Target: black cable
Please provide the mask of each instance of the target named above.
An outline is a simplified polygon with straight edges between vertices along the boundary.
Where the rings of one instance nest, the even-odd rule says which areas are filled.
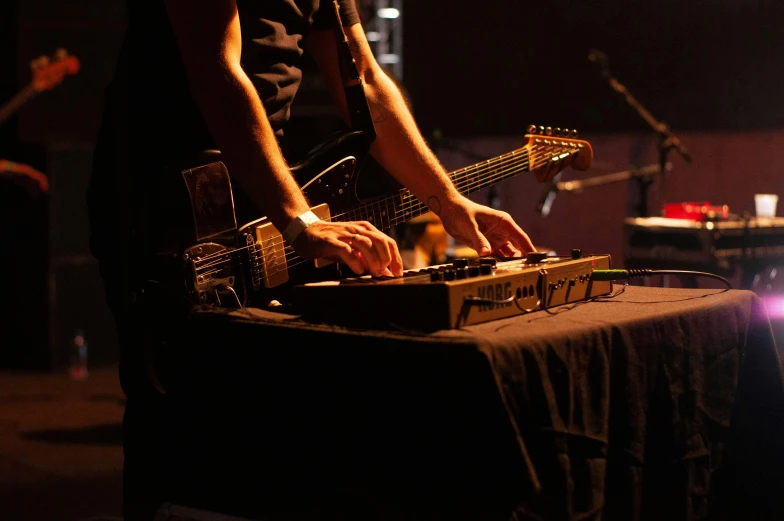
[[[639,269],[628,270],[622,269],[612,269],[610,270],[594,270],[591,275],[591,280],[596,281],[613,281],[630,279],[647,277],[655,275],[688,275],[712,278],[720,281],[726,285],[728,289],[733,289],[731,283],[725,278],[715,274],[707,272],[684,270]]]

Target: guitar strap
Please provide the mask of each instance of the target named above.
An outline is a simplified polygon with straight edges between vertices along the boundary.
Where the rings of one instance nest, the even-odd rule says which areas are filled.
[[[340,32],[337,36],[338,40],[337,45],[340,71],[347,103],[352,129],[360,131],[366,134],[371,143],[376,137],[375,129],[364,90],[364,84],[352,55],[340,14],[340,6],[338,0],[333,0],[334,12]]]

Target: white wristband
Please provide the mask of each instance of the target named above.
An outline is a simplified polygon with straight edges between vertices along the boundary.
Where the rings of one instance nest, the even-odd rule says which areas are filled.
[[[293,244],[294,240],[307,228],[314,223],[320,221],[320,218],[315,215],[312,211],[307,211],[293,220],[282,233],[283,238],[290,244]]]

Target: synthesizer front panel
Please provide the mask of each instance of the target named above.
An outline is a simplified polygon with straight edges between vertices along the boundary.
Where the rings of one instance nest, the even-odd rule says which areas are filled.
[[[328,281],[295,286],[292,297],[295,308],[305,319],[368,328],[403,328],[427,331],[456,328],[522,314],[608,294],[612,291],[611,282],[593,281],[591,275],[594,269],[611,269],[611,261],[608,255],[582,255],[575,249],[570,257],[554,257],[535,252],[524,259],[502,260],[493,258],[457,259],[454,263],[407,271],[403,278],[381,277],[358,277],[335,281]]]

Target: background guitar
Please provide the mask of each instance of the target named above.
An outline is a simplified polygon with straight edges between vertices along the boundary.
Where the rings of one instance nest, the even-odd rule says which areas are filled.
[[[79,70],[81,65],[77,57],[68,54],[67,50],[61,48],[56,50],[52,58],[43,55],[31,61],[30,65],[33,75],[30,83],[0,107],[0,124],[3,123],[25,104],[41,92],[53,89],[62,82],[67,75],[75,75]]]
[[[67,50],[60,48],[50,57],[43,55],[31,61],[32,78],[29,84],[27,85],[0,107],[0,125],[8,120],[15,112],[41,92],[53,89],[63,81],[66,76],[76,74],[80,68],[80,63],[77,57],[68,54]],[[36,190],[44,193],[48,191],[48,179],[45,174],[26,164],[0,158],[0,177],[7,177],[19,182],[32,196]]]

